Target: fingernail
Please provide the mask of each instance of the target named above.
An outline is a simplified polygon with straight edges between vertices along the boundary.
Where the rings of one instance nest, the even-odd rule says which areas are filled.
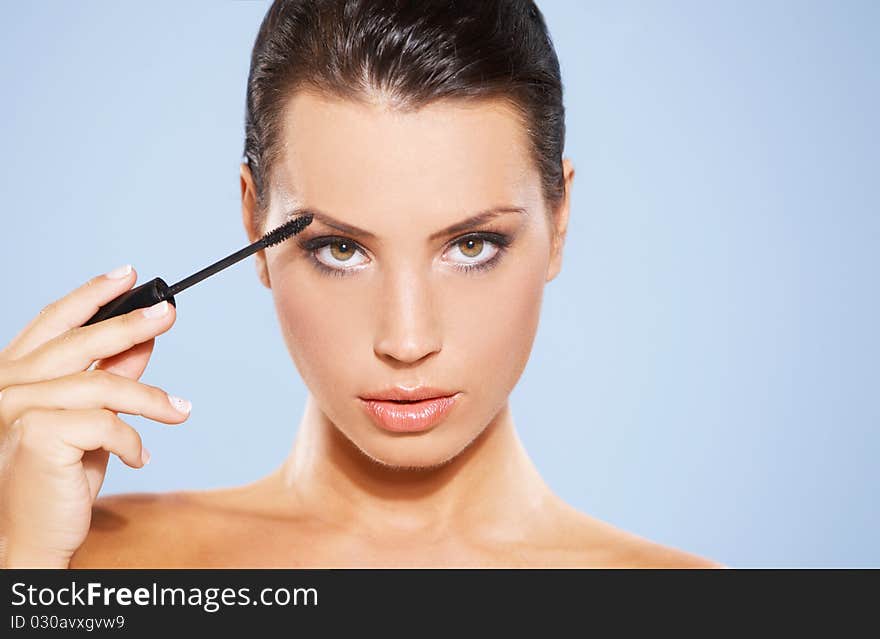
[[[142,462],[144,465],[148,464],[151,458],[151,455],[149,451],[146,447],[142,447],[142,452],[141,456]]]
[[[143,312],[144,317],[149,318],[156,318],[164,316],[168,311],[168,304],[167,300],[164,300],[150,307],[144,309]]]
[[[186,400],[172,395],[168,395],[169,401],[174,408],[178,411],[184,414],[189,414],[191,410],[192,406],[191,401]]]
[[[110,279],[120,279],[125,277],[131,273],[132,269],[131,263],[126,265],[120,266],[106,273],[105,276]]]

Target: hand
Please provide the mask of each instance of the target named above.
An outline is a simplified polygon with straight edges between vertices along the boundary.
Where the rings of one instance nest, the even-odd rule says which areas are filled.
[[[110,452],[132,468],[142,468],[150,457],[137,431],[118,417],[117,412],[139,415],[168,424],[178,424],[188,419],[190,403],[171,397],[159,388],[138,382],[152,354],[156,336],[168,330],[176,319],[176,308],[165,301],[166,314],[148,319],[141,309],[88,326],[81,326],[103,305],[132,287],[138,277],[133,269],[114,269],[121,277],[97,276],[62,298],[48,305],[0,352],[0,567],[67,567],[70,559],[85,539],[90,527],[92,506],[103,483]]]

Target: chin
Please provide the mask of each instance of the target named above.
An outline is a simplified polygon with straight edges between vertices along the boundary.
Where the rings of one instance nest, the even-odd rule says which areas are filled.
[[[380,433],[363,439],[346,436],[361,453],[374,463],[390,470],[409,471],[429,471],[438,469],[448,464],[466,449],[477,437],[480,433],[475,433],[472,438],[461,441],[457,438],[451,438],[442,433],[439,427],[429,432],[403,436]]]

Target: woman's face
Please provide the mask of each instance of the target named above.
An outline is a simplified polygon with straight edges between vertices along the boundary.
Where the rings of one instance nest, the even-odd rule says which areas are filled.
[[[509,108],[496,101],[470,105],[439,101],[410,114],[395,112],[380,104],[368,106],[298,91],[287,104],[283,124],[283,152],[275,165],[266,227],[254,230],[250,177],[243,167],[245,222],[253,236],[284,223],[291,212],[301,208],[316,212],[313,222],[298,236],[266,251],[256,262],[264,283],[272,289],[283,336],[300,375],[325,417],[365,454],[386,466],[431,467],[451,460],[488,427],[504,407],[526,364],[537,329],[544,285],[557,274],[569,200],[550,218],[542,199],[539,175],[530,158],[522,125]],[[456,398],[440,423],[406,432],[391,430],[372,418],[368,406],[397,406],[369,404],[360,399],[394,387],[411,388],[428,385]],[[475,223],[447,230],[480,213],[496,210]]]

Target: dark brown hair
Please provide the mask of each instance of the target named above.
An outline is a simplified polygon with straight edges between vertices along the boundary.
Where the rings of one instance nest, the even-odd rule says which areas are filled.
[[[306,89],[359,102],[377,92],[400,111],[414,110],[438,99],[474,100],[500,98],[512,105],[527,131],[532,156],[541,176],[544,201],[553,212],[564,195],[562,164],[565,130],[559,63],[542,14],[532,0],[275,0],[262,21],[253,49],[247,87],[244,156],[255,182],[260,227],[265,220],[272,169],[280,153],[280,124],[284,105],[295,90]]]

